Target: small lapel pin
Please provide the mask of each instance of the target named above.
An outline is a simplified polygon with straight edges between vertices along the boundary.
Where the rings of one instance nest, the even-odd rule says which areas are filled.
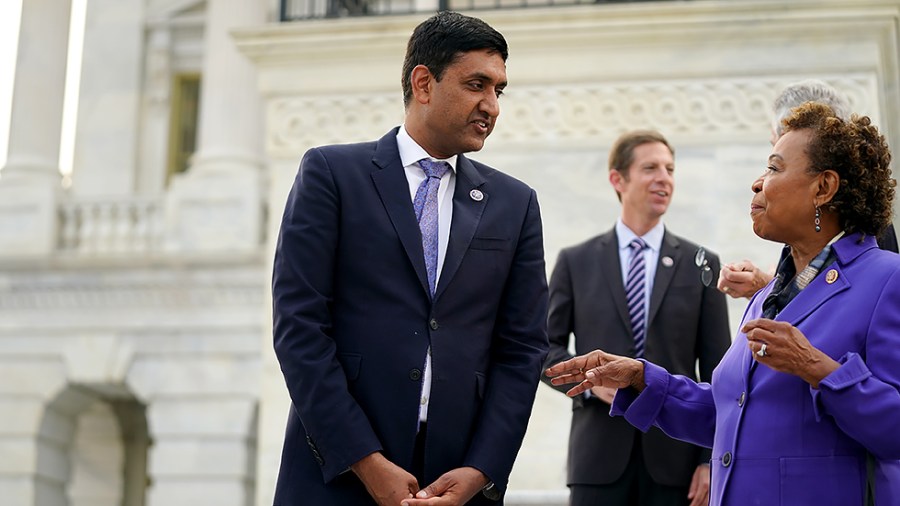
[[[839,275],[837,270],[833,269],[831,269],[827,272],[826,277],[826,283],[831,284],[832,284],[837,280]]]
[[[663,256],[665,257],[662,257],[661,262],[664,267],[671,267],[674,265],[674,261],[671,257],[667,256]]]
[[[470,198],[474,201],[479,202],[483,200],[484,196],[482,192],[480,190],[476,189],[472,189],[469,194]]]

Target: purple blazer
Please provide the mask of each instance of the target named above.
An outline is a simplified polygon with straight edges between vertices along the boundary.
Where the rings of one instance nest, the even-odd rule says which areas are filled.
[[[875,238],[852,234],[833,244],[837,260],[811,282],[776,318],[793,324],[818,348],[842,364],[821,382],[818,391],[796,376],[778,372],[752,360],[745,333],[739,332],[714,373],[710,384],[696,382],[645,362],[646,389],[639,394],[632,389],[618,391],[610,414],[623,416],[642,431],[654,424],[673,437],[712,448],[710,505],[771,506],[822,505],[847,506],[862,505],[865,491],[867,450],[877,458],[875,498],[879,506],[900,504],[900,439],[895,428],[900,424],[900,255],[877,249]],[[753,297],[744,315],[743,322],[761,317],[763,301],[772,288],[772,283]]]

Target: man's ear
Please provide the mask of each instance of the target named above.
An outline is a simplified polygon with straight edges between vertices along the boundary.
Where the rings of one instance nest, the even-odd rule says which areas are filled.
[[[611,184],[619,195],[624,190],[623,183],[625,179],[622,173],[617,170],[609,170],[609,180]]]
[[[840,186],[840,177],[836,171],[829,169],[819,174],[819,180],[815,198],[819,206],[823,206],[828,204],[832,201]]]
[[[411,73],[410,80],[414,100],[422,104],[426,104],[430,101],[430,97],[432,89],[433,76],[426,66],[421,64],[414,67]]]

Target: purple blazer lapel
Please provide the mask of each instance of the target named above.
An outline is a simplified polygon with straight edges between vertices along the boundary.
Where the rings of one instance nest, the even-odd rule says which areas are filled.
[[[838,262],[834,262],[817,275],[810,284],[791,301],[775,319],[788,322],[797,327],[801,322],[819,307],[837,294],[846,290],[850,287],[849,281],[843,273],[842,267]]]
[[[868,250],[878,247],[873,236],[861,239],[859,234],[851,234],[841,238],[832,245],[837,259],[816,276],[814,280],[786,306],[776,319],[782,321],[786,321],[795,326],[799,325],[802,321],[825,302],[836,295],[850,288],[850,283],[845,271],[858,257]]]

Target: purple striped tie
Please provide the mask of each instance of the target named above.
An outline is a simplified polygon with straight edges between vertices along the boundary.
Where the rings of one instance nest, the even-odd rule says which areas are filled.
[[[631,253],[625,287],[628,310],[633,333],[635,348],[635,357],[639,358],[644,356],[646,330],[646,318],[645,295],[646,290],[645,275],[645,261],[643,252],[647,247],[646,243],[639,238],[635,238],[629,245]]]
[[[434,161],[426,158],[418,161],[418,163],[425,173],[426,177],[417,190],[413,201],[415,213],[421,231],[424,256],[429,286],[432,296],[435,292],[438,252],[438,191],[441,178],[450,168],[449,163],[442,161]]]

